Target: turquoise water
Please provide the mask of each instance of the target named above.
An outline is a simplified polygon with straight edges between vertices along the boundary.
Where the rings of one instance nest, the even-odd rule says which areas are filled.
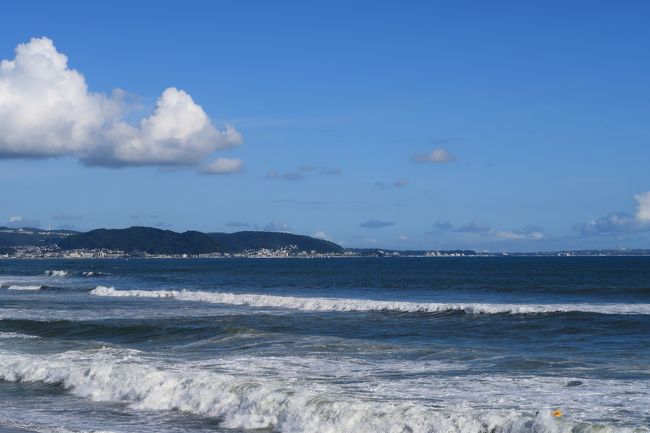
[[[0,261],[0,427],[35,431],[192,432],[495,432],[650,432],[650,258],[503,258],[411,258],[152,260]],[[550,415],[556,408],[564,413],[560,418]]]

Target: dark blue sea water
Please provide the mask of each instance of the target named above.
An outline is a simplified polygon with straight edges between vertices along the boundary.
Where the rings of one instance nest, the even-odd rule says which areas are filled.
[[[288,432],[367,433],[480,432],[489,433],[650,431],[650,257],[495,258],[413,258],[145,260],[0,260],[0,427],[48,432]]]

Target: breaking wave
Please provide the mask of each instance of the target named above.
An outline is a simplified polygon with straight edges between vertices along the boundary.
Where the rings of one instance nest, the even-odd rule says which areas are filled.
[[[40,285],[18,285],[12,284],[14,285],[9,285],[6,290],[21,291],[36,291],[40,290],[44,288],[44,286]]]
[[[268,307],[292,309],[307,311],[330,311],[334,312],[359,311],[374,311],[424,313],[459,312],[470,314],[535,314],[580,312],[604,314],[650,314],[650,304],[625,304],[621,303],[603,304],[517,304],[495,303],[426,303],[335,298],[314,298],[268,295],[179,290],[117,290],[112,287],[98,286],[89,292],[95,296],[159,298],[257,307]]]
[[[69,273],[68,271],[62,270],[48,270],[43,273],[47,276],[54,277],[67,277]]]
[[[87,277],[92,277],[107,276],[111,274],[107,273],[98,271],[84,271],[86,272],[82,272],[82,276]]]
[[[13,332],[0,332],[0,339],[38,339],[39,337],[37,336],[24,334]]]
[[[193,366],[166,366],[144,358],[137,351],[105,348],[91,351],[73,351],[55,355],[0,354],[0,380],[15,382],[37,382],[56,385],[84,398],[128,404],[134,410],[172,410],[217,419],[221,427],[233,429],[267,429],[284,433],[317,432],[344,433],[396,433],[400,432],[421,433],[443,432],[448,433],[517,433],[521,432],[554,433],[573,430],[577,426],[581,432],[634,431],[610,426],[598,426],[584,423],[576,424],[568,420],[552,417],[549,410],[544,409],[537,415],[512,410],[482,411],[459,407],[452,411],[448,408],[432,408],[410,401],[398,403],[358,399],[338,392],[333,388],[315,390],[308,386],[261,379],[254,376],[239,376],[207,370]]]

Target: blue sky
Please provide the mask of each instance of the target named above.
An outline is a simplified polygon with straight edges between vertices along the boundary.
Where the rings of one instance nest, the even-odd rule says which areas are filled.
[[[650,120],[649,2],[558,2],[113,2],[19,3],[4,7],[0,38],[0,57],[7,65],[0,72],[0,225],[34,225],[83,229],[148,225],[179,230],[225,231],[269,229],[327,237],[346,246],[400,248],[472,248],[482,250],[544,250],[564,248],[650,248]]]

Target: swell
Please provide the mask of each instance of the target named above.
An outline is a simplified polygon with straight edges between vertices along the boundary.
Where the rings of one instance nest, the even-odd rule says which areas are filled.
[[[121,344],[126,343],[144,343],[148,344],[177,343],[186,344],[207,339],[213,342],[217,342],[225,339],[230,340],[260,338],[266,334],[261,331],[248,327],[198,321],[177,321],[173,324],[168,321],[160,321],[152,320],[147,322],[126,320],[122,319],[113,321],[41,320],[15,319],[0,319],[0,335],[5,337],[22,335],[26,338],[35,338],[42,337],[47,338],[97,340]]]
[[[195,367],[161,365],[133,350],[103,349],[91,351],[77,351],[47,356],[0,353],[0,380],[12,382],[37,382],[54,385],[67,390],[78,396],[96,401],[118,402],[129,405],[134,410],[171,410],[213,418],[225,429],[266,429],[287,433],[311,432],[350,433],[404,432],[419,433],[441,432],[456,433],[507,433],[571,431],[576,428],[583,432],[633,431],[613,426],[598,426],[585,423],[575,424],[567,420],[553,418],[547,409],[542,409],[538,415],[508,410],[482,411],[467,409],[435,409],[412,402],[395,403],[359,399],[338,392],[332,388],[319,389],[281,381],[263,380],[255,376],[238,376]]]
[[[650,314],[650,304],[636,304],[620,303],[598,304],[583,303],[579,304],[517,304],[495,303],[425,303],[394,301],[384,301],[338,298],[315,298],[269,295],[180,290],[117,290],[112,287],[98,286],[89,292],[94,296],[155,298],[257,307],[266,307],[290,309],[305,311],[323,311],[327,312],[366,311],[423,313],[462,312],[468,314],[537,314],[578,312],[602,314]]]
[[[38,291],[53,290],[65,292],[66,291],[78,291],[78,289],[74,287],[56,286],[44,284],[40,284],[32,282],[28,283],[16,282],[4,282],[0,284],[0,289],[5,289],[11,291]]]

